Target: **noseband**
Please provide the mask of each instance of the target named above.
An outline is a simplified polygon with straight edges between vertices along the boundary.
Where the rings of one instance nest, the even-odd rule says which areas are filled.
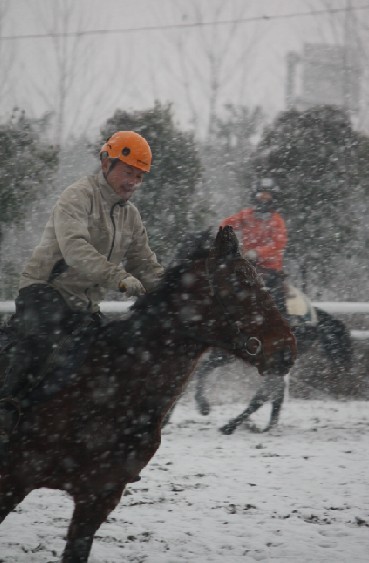
[[[229,349],[233,351],[240,350],[245,352],[251,356],[256,356],[260,354],[262,350],[262,342],[256,336],[246,336],[241,333],[239,321],[234,320],[228,310],[219,292],[215,283],[209,267],[209,258],[208,258],[205,265],[205,269],[210,290],[210,295],[213,297],[220,307],[224,315],[228,325],[234,335],[232,339],[232,345],[228,346]]]

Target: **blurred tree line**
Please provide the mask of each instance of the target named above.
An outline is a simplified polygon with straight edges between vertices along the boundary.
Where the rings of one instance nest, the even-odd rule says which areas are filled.
[[[27,213],[33,202],[44,196],[53,180],[58,163],[58,151],[45,140],[45,136],[48,125],[48,116],[38,119],[27,118],[24,112],[15,108],[7,121],[0,125],[0,266],[0,274],[1,294],[3,298],[11,298],[15,295],[18,283],[19,273],[14,259],[18,252],[19,240],[13,236],[12,243],[7,253],[2,252],[4,238],[10,230],[14,235],[14,224],[22,230]]]
[[[367,225],[369,174],[369,137],[354,130],[347,114],[341,109],[329,106],[316,107],[302,112],[296,111],[283,112],[266,128],[262,109],[228,105],[224,109],[223,117],[214,120],[211,139],[200,143],[192,132],[184,131],[177,125],[171,104],[157,103],[146,110],[129,112],[117,109],[104,125],[95,140],[78,139],[62,149],[52,146],[47,140],[48,117],[38,120],[29,119],[21,112],[16,112],[0,127],[0,243],[5,239],[1,235],[18,224],[18,237],[5,249],[2,243],[2,298],[12,298],[16,292],[18,274],[23,264],[15,260],[16,253],[9,249],[19,246],[22,230],[26,247],[31,234],[40,236],[45,221],[34,220],[39,202],[48,202],[48,213],[58,192],[85,173],[93,173],[99,168],[98,152],[104,141],[116,130],[134,129],[147,138],[154,156],[152,170],[134,197],[148,230],[152,247],[165,265],[169,262],[178,244],[187,232],[218,224],[221,219],[247,205],[252,186],[257,177],[271,175],[280,187],[278,205],[287,222],[289,233],[289,242],[286,259],[287,267],[304,287],[311,297],[316,298],[329,288],[342,298],[359,296],[347,281],[357,285],[366,274],[369,233]],[[26,219],[32,203],[34,208],[32,221]]]
[[[47,118],[37,120],[27,118],[23,112],[15,110],[6,123],[0,126],[0,245],[3,233],[8,224],[21,221],[25,214],[29,203],[43,190],[43,186],[49,181],[57,167],[58,158],[58,151],[44,141],[43,136],[47,127]]]

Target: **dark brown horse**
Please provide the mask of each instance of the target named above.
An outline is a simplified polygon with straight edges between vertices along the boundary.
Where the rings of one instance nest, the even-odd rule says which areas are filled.
[[[267,372],[285,374],[292,366],[296,353],[295,339],[287,323],[283,320],[252,266],[239,255],[236,237],[230,227],[218,231],[216,239],[201,235],[193,246],[186,244],[186,255],[168,270],[159,288],[136,301],[129,319],[114,321],[101,328],[84,364],[71,384],[48,400],[26,409],[12,436],[8,461],[0,479],[0,522],[34,489],[42,487],[64,490],[74,499],[75,507],[62,560],[66,563],[87,562],[95,533],[118,503],[126,484],[135,479],[153,456],[160,444],[162,420],[180,395],[202,354],[211,346],[231,351],[238,357],[256,366],[260,373]]]

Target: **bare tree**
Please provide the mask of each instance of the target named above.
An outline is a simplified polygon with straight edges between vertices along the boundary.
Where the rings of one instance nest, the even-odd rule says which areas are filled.
[[[18,105],[32,115],[38,115],[48,113],[52,115],[52,140],[55,145],[62,146],[67,140],[85,135],[90,132],[91,123],[95,124],[104,121],[109,110],[113,111],[122,98],[122,90],[121,83],[115,79],[114,72],[117,76],[128,75],[129,65],[122,61],[119,50],[108,48],[107,34],[99,36],[85,32],[94,28],[103,29],[109,27],[100,19],[97,26],[96,20],[101,11],[101,3],[97,0],[90,0],[86,11],[86,6],[72,0],[54,0],[38,2],[33,1],[26,4],[30,21],[35,21],[36,36],[26,40],[18,38],[15,42],[23,49],[17,72],[23,77],[14,86],[12,94]],[[26,65],[27,49],[32,52],[32,64]],[[108,88],[110,82],[115,88]],[[125,65],[124,73],[121,65]]]
[[[220,107],[230,101],[240,105],[245,104],[244,94],[248,71],[253,62],[252,55],[261,37],[257,26],[246,28],[238,23],[248,13],[249,7],[247,2],[234,2],[230,4],[220,0],[214,0],[204,6],[194,0],[180,0],[172,5],[172,15],[184,24],[184,30],[176,30],[163,36],[166,46],[167,55],[165,65],[169,72],[172,80],[176,81],[185,97],[191,124],[198,134],[202,133],[211,138],[215,131],[215,121],[220,111]],[[205,105],[199,102],[206,99]],[[177,56],[173,58],[173,50]],[[228,25],[223,25],[226,19]],[[196,22],[194,26],[187,25]]]
[[[11,72],[15,57],[15,46],[9,42],[7,43],[1,40],[4,34],[4,29],[7,18],[8,17],[10,0],[0,0],[0,72],[2,78],[0,82],[0,96],[2,100],[8,96],[11,90]]]
[[[51,79],[46,81],[33,78],[32,74],[28,73],[28,78],[31,84],[33,93],[42,103],[46,110],[54,115],[53,142],[60,147],[71,132],[83,133],[84,127],[89,118],[86,114],[86,107],[92,104],[92,96],[96,96],[96,85],[100,86],[100,94],[103,87],[96,78],[96,73],[94,63],[95,54],[90,44],[91,40],[83,35],[73,34],[74,31],[81,31],[89,25],[89,18],[73,0],[53,0],[53,3],[29,4],[29,8],[51,40],[41,40],[51,42],[51,49],[45,49],[45,44],[39,41],[38,47],[39,61],[45,66],[46,72]],[[77,90],[79,96],[74,96]],[[95,88],[91,89],[92,82]]]

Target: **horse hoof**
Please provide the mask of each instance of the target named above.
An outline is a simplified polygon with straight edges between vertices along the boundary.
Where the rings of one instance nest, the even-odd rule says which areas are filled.
[[[205,416],[209,415],[210,411],[210,406],[209,402],[202,400],[197,402],[197,406],[198,410],[201,415]]]
[[[225,425],[218,430],[225,435],[230,435],[235,431],[236,427],[234,424],[227,424]]]
[[[275,424],[269,424],[269,425],[265,427],[262,431],[263,433],[268,432],[276,428],[277,425]]]

